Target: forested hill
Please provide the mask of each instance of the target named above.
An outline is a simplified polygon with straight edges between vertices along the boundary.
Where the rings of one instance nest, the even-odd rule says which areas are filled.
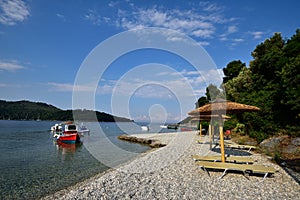
[[[8,101],[0,100],[0,120],[8,120],[6,119],[15,120],[55,120],[62,121],[73,120],[73,114],[80,115],[80,120],[87,121],[96,121],[89,116],[95,112],[90,110],[62,110],[58,108],[51,105],[45,103],[25,101],[26,100],[11,102],[13,101]],[[114,116],[106,113],[96,111],[96,115],[99,122],[114,122],[116,121],[121,122],[128,122],[133,121],[126,118]]]

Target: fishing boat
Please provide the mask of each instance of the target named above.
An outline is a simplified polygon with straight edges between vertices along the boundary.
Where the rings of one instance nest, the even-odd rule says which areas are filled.
[[[73,144],[78,143],[80,142],[80,138],[78,134],[79,133],[73,133],[71,134],[64,134],[58,135],[56,139],[57,139],[57,141],[68,144]]]
[[[78,126],[76,124],[68,122],[69,123],[63,123],[59,126],[63,127],[61,131],[55,131],[53,136],[57,141],[62,142],[68,144],[72,144],[79,143],[80,141],[80,137],[78,133]]]

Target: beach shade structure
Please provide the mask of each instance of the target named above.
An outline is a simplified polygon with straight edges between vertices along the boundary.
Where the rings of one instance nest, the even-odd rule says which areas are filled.
[[[260,110],[258,107],[229,101],[227,101],[223,99],[216,99],[216,100],[209,103],[203,106],[189,112],[188,114],[193,116],[196,115],[201,118],[201,115],[218,115],[219,117],[219,126],[220,138],[221,158],[222,162],[225,162],[225,156],[224,139],[223,132],[222,119],[222,115],[227,114],[236,114],[246,112],[255,112]]]

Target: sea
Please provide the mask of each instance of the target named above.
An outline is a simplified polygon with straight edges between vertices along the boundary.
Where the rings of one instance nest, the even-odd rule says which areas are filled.
[[[53,134],[50,130],[51,126],[60,122],[46,121],[24,121],[0,120],[0,199],[38,199],[73,185],[111,168],[128,161],[138,155],[149,150],[148,146],[126,142],[117,139],[117,136],[125,133],[130,134],[135,134],[153,132],[173,132],[177,130],[160,128],[159,124],[149,124],[149,131],[143,131],[141,128],[145,123],[126,122],[120,123],[91,122],[83,124],[92,131],[88,134],[82,136],[82,143],[74,145],[64,145],[58,144],[53,138]],[[116,153],[109,149],[121,149],[125,152],[130,152],[130,156],[119,158],[117,163],[112,162],[116,159]],[[103,163],[98,156],[103,154],[105,158]],[[97,148],[93,148],[96,144]]]

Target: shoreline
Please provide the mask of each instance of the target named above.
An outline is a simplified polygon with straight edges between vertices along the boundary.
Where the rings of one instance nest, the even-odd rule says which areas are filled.
[[[192,199],[210,198],[212,199],[221,198],[235,198],[251,199],[255,198],[290,199],[297,199],[300,191],[300,185],[278,165],[269,161],[266,156],[254,153],[250,156],[258,161],[256,163],[272,166],[278,171],[274,175],[261,182],[262,177],[258,176],[250,176],[249,180],[237,173],[229,173],[223,179],[217,180],[222,172],[211,172],[211,177],[197,166],[190,155],[200,154],[219,155],[218,151],[210,151],[207,144],[197,144],[196,141],[199,137],[194,130],[190,132],[149,134],[134,134],[130,136],[149,139],[150,138],[167,144],[167,146],[153,150],[151,149],[136,158],[121,165],[114,169],[107,170],[72,186],[42,198],[43,199],[72,199],[76,198],[125,199]]]

